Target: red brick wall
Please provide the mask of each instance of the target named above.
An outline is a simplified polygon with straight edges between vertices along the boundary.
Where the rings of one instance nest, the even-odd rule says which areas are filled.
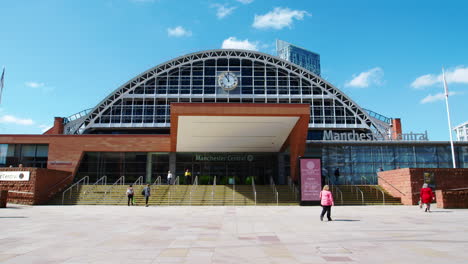
[[[397,140],[401,139],[402,129],[401,122],[400,118],[394,118],[396,119],[392,119],[392,139]]]
[[[72,182],[73,178],[70,172],[59,171],[55,170],[36,168],[0,168],[0,171],[30,171],[30,177],[29,181],[0,181],[0,190],[9,190],[8,197],[8,203],[26,204],[29,205],[42,204],[46,203],[53,195],[62,190]]]
[[[468,190],[466,189],[464,190],[444,191],[440,190],[436,190],[436,194],[437,206],[439,208],[468,208]]]
[[[63,134],[64,130],[64,126],[63,121],[64,123],[64,118],[60,117],[55,117],[54,120],[54,126],[48,130],[44,133],[43,134],[53,135],[62,134]]]
[[[75,175],[79,165],[83,153],[87,151],[104,152],[170,152],[170,136],[166,135],[0,135],[0,144],[49,144],[48,163],[47,168],[70,172]]]
[[[447,190],[468,187],[468,169],[466,168],[461,169],[439,168],[405,168],[395,170],[379,172],[378,184],[388,191],[391,195],[401,198],[403,204],[408,205],[415,205],[419,200],[419,193],[424,181],[423,174],[426,172],[433,172],[436,186],[436,190]]]
[[[392,196],[396,197],[400,197],[402,204],[408,205],[413,204],[411,184],[411,176],[409,167],[402,169],[397,169],[395,170],[378,172],[378,184],[391,194]]]

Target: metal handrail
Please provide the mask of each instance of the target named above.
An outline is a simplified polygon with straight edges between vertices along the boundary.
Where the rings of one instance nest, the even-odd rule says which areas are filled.
[[[300,192],[298,186],[296,186],[296,185],[293,181],[292,186],[293,188],[296,201],[299,201],[299,197],[298,197]]]
[[[101,182],[103,182],[102,186],[103,185],[107,185],[107,176],[103,175],[105,176],[103,176],[94,183],[93,186],[95,186],[99,184]]]
[[[70,175],[68,176],[57,183],[55,184],[46,191],[46,194],[48,194],[48,197],[52,196],[50,192],[52,190],[58,185],[62,183],[66,180],[70,178],[71,177],[73,177],[73,175]]]
[[[154,183],[152,184],[155,185],[161,185],[162,180],[161,176],[158,176]]]
[[[216,185],[216,176],[214,176],[214,179],[212,189],[211,195],[212,197],[212,205],[214,205],[214,196]]]
[[[340,195],[341,205],[343,205],[343,194],[341,190],[335,185],[331,185],[332,192],[334,188],[336,193],[336,191],[338,191]]]
[[[233,177],[233,196],[232,198],[233,202],[233,206],[235,203],[235,177]]]
[[[124,185],[125,183],[125,176],[123,176],[119,177],[109,188],[108,187],[104,193],[102,201],[108,200],[107,199],[107,194],[111,192],[115,185]]]
[[[397,188],[395,187],[390,183],[383,178],[378,176],[377,174],[377,178],[380,178],[381,179],[391,186],[396,190],[402,194],[402,195],[406,196],[406,194],[402,192]]]
[[[102,185],[107,185],[107,176],[105,175],[103,176],[96,181],[92,186],[88,192],[85,191],[83,197],[85,197],[89,194],[93,192],[96,188],[96,186],[101,184]]]
[[[142,185],[143,183],[143,176],[138,177],[137,180],[132,184],[135,185]]]
[[[190,189],[190,207],[192,204],[192,193],[194,190],[192,189],[196,189],[196,188],[198,185],[198,176],[196,176],[194,181]]]
[[[355,186],[355,187],[357,190],[358,191],[361,193],[362,201],[363,206],[364,204],[364,195],[362,191],[361,191],[359,187]],[[359,198],[358,192],[357,194],[357,198]]]
[[[292,191],[293,191],[293,194],[295,197],[296,202],[298,200],[297,189],[294,183],[291,179],[291,178],[288,177],[288,184]]]
[[[171,192],[171,188],[172,188],[176,189],[174,190],[176,193],[177,189],[177,185],[179,185],[179,177],[178,175],[174,181],[173,181],[171,185],[173,185],[173,187],[171,186],[169,186],[168,195],[169,193],[168,198],[168,205],[170,205],[171,200],[172,202]]]
[[[380,191],[382,195],[383,201],[383,205],[385,205],[385,195],[383,191],[384,190],[381,190],[378,186],[370,185],[376,189],[376,192],[377,194],[379,193],[377,191]],[[378,195],[377,196],[378,199]]]
[[[257,198],[256,191],[254,177],[252,177],[252,185],[255,202],[255,206],[257,204],[257,200],[256,196]]]
[[[278,192],[275,185],[273,178],[273,177],[270,176],[270,185],[272,188],[274,196],[275,194],[276,196],[277,207],[279,204],[279,197]]]
[[[70,197],[71,199],[71,194],[72,194],[70,190],[74,189],[72,188],[79,185],[82,181],[86,183],[82,184],[85,185],[83,184],[89,185],[89,176],[84,176],[84,177],[75,183],[65,190],[62,194],[62,205],[64,204],[64,200],[65,194],[67,191],[70,191]]]
[[[368,185],[372,187],[372,188],[376,190],[376,195],[378,199],[378,192],[380,191],[382,195],[383,201],[384,206],[385,204],[385,196],[383,191],[374,185],[372,185],[368,179],[364,176],[361,176],[361,183],[362,185],[367,184]],[[363,180],[364,180],[364,184],[363,184]]]

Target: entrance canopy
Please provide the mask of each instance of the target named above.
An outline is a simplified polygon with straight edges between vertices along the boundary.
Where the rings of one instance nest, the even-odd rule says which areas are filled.
[[[287,147],[291,158],[290,163],[291,170],[290,175],[293,180],[296,176],[296,158],[304,155],[308,126],[310,118],[310,106],[306,104],[276,104],[198,103],[171,103],[171,125],[170,129],[171,145],[171,152],[275,152],[284,151]]]
[[[279,152],[291,132],[299,119],[299,116],[179,116],[178,120],[177,143],[176,152]]]

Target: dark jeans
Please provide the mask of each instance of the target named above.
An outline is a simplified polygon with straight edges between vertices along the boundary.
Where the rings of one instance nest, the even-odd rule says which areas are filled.
[[[147,206],[148,204],[149,196],[145,196],[146,204]]]
[[[133,195],[130,195],[129,193],[128,198],[128,206],[130,206],[130,202],[133,206]]]
[[[329,220],[331,220],[331,206],[322,206],[322,212],[320,216],[322,219],[326,212],[327,214],[328,221]]]

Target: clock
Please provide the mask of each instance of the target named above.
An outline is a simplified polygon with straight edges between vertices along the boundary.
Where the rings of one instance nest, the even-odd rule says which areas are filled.
[[[218,85],[221,86],[222,89],[226,91],[231,91],[235,89],[238,85],[239,81],[238,82],[238,78],[235,73],[227,71],[222,73],[221,73],[218,78]]]

